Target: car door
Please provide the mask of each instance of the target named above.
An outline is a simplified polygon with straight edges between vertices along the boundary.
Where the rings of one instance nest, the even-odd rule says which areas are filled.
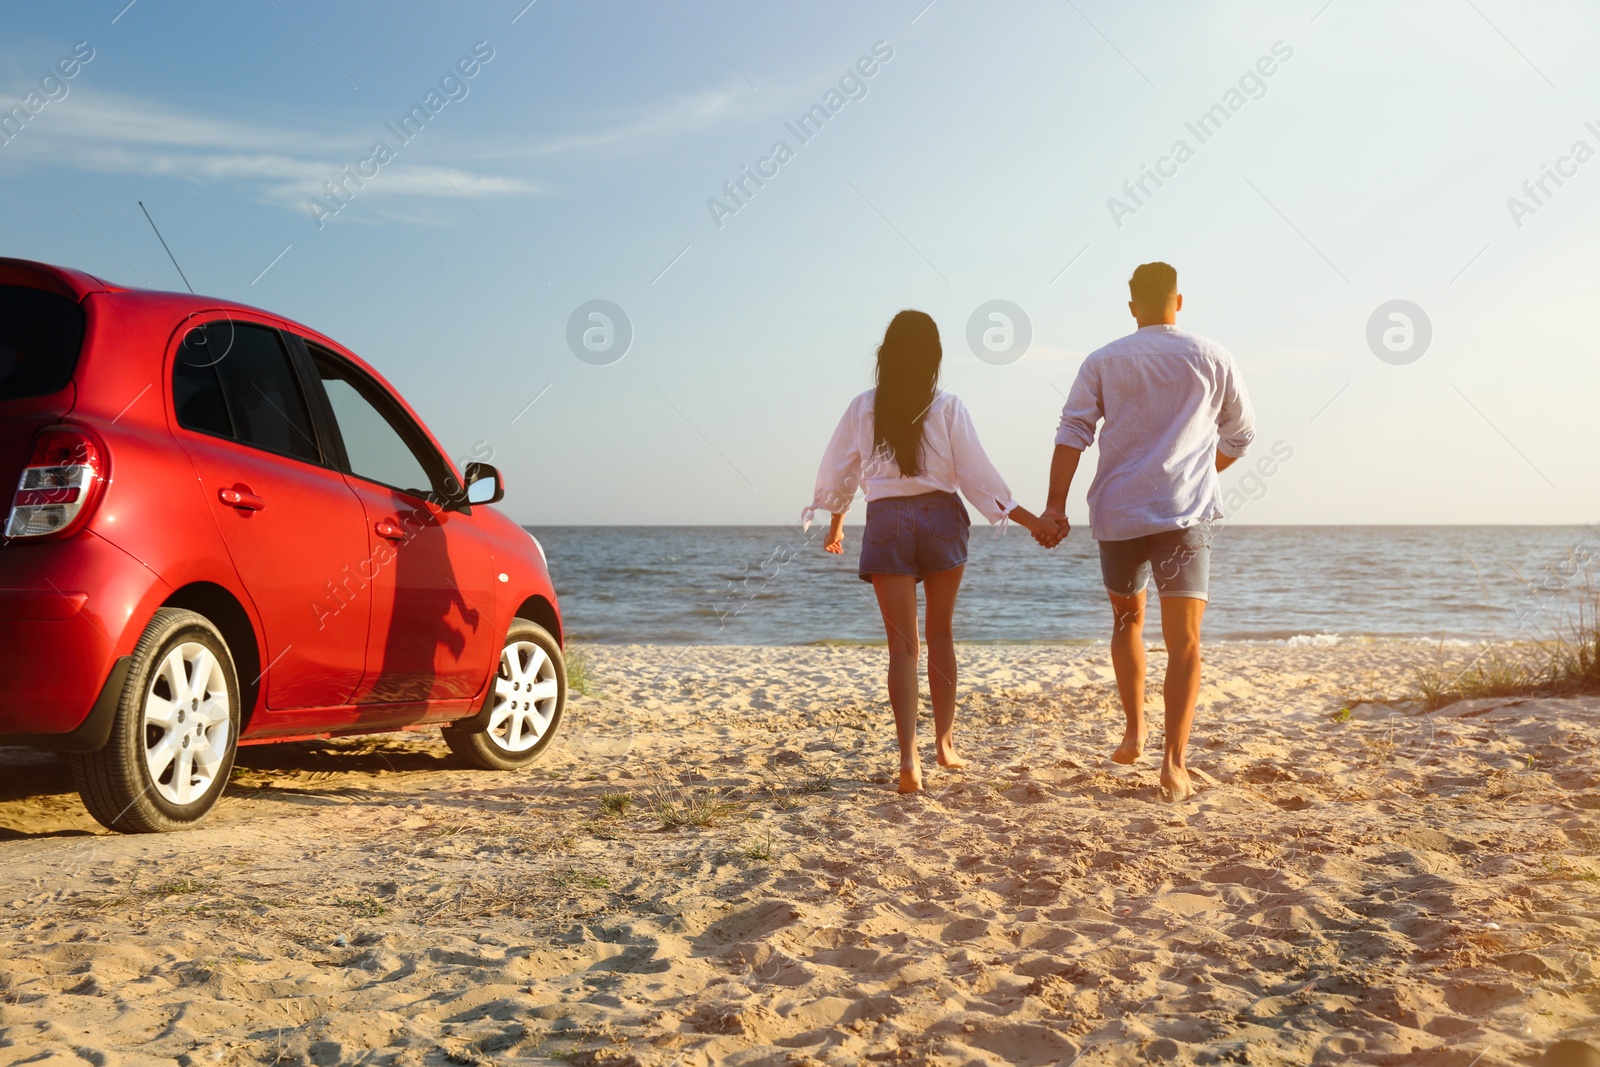
[[[420,701],[457,701],[474,695],[481,687],[497,651],[497,635],[490,633],[495,591],[490,553],[468,510],[455,505],[446,489],[455,476],[428,438],[382,384],[341,356],[302,338],[339,437],[349,484],[363,505],[373,567],[368,592],[372,606],[366,671],[355,698],[361,704],[414,704]],[[363,723],[417,721],[417,712],[396,709],[385,716],[375,711],[363,712]]]
[[[358,575],[369,555],[364,509],[317,435],[292,347],[275,327],[222,316],[187,329],[179,343],[172,370],[174,433],[191,459],[238,576],[260,619],[266,651],[262,680],[268,709],[299,709],[347,704],[364,672],[370,603],[356,592],[351,574]]]

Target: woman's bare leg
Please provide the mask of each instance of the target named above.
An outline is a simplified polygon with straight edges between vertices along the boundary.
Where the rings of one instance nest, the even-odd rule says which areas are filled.
[[[887,687],[895,718],[901,761],[899,793],[917,792],[922,786],[916,736],[919,704],[918,663],[919,657],[916,583],[914,577],[895,575],[873,575],[873,584],[885,625],[888,653]]]
[[[929,657],[928,676],[935,723],[937,761],[942,766],[956,770],[967,765],[966,761],[957,755],[953,739],[957,681],[957,665],[953,636],[953,613],[965,566],[958,567],[926,575],[924,581],[926,604],[926,639]]]

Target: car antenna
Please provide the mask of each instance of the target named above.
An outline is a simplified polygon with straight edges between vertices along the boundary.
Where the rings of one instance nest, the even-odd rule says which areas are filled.
[[[137,202],[163,246],[189,291],[193,294],[194,290],[166,243],[159,230],[141,200]]]

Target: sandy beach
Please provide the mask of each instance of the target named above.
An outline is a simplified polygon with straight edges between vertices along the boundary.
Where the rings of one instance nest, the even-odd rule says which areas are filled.
[[[62,762],[50,754],[0,749],[1,1061],[47,1064],[1028,1064],[1528,1064],[1555,1037],[1600,1038],[1600,807],[1595,748],[1600,698],[1477,700],[1425,715],[1401,701],[1416,663],[1442,654],[1423,645],[1212,647],[1190,759],[1205,788],[1178,807],[1156,802],[1156,758],[1126,769],[1106,760],[1122,729],[1104,647],[964,646],[959,738],[975,766],[965,774],[931,771],[923,796],[893,794],[894,744],[878,648],[590,647],[591,692],[571,703],[563,738],[532,774],[460,769],[434,733],[244,749],[228,797],[199,831],[163,836],[108,836],[81,809]]]

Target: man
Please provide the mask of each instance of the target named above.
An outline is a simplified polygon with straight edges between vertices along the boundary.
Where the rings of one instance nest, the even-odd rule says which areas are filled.
[[[1140,265],[1130,278],[1130,308],[1139,330],[1088,355],[1065,404],[1056,439],[1045,517],[1066,533],[1065,503],[1084,449],[1094,442],[1097,424],[1103,419],[1098,467],[1088,495],[1092,534],[1099,543],[1103,578],[1114,612],[1111,654],[1126,721],[1125,736],[1111,759],[1130,765],[1142,756],[1147,731],[1143,714],[1146,665],[1143,634],[1146,587],[1153,574],[1159,596],[1162,632],[1169,658],[1164,684],[1165,730],[1160,794],[1169,801],[1184,801],[1194,792],[1184,758],[1199,689],[1201,671],[1200,630],[1208,596],[1210,524],[1222,516],[1217,474],[1243,455],[1254,436],[1253,414],[1234,361],[1222,346],[1176,327],[1176,314],[1184,307],[1174,267],[1158,262]]]

